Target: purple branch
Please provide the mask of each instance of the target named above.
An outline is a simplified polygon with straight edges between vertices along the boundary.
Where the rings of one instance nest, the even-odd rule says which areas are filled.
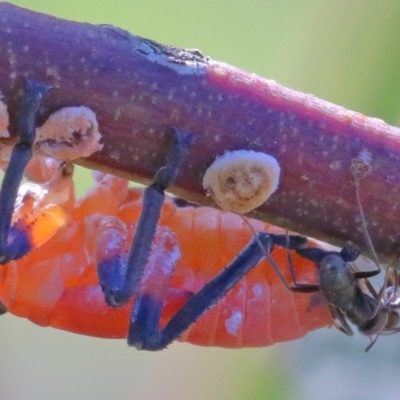
[[[206,205],[215,206],[201,186],[204,172],[217,156],[228,150],[246,149],[271,153],[278,161],[282,171],[278,190],[265,205],[251,215],[308,235],[339,244],[349,239],[366,248],[360,231],[359,215],[351,170],[353,160],[367,160],[372,170],[360,182],[361,198],[373,244],[378,252],[389,255],[397,250],[400,227],[400,217],[398,208],[400,181],[400,130],[379,120],[366,117],[306,94],[300,93],[203,56],[197,51],[188,51],[166,46],[144,39],[112,26],[97,26],[67,21],[22,9],[6,3],[0,3],[0,87],[11,116],[11,133],[15,125],[16,87],[22,75],[50,84],[55,88],[45,101],[45,115],[64,106],[85,105],[96,111],[104,146],[103,150],[86,159],[78,160],[81,165],[110,172],[143,183],[149,183],[165,158],[171,128],[183,129],[197,135],[198,139],[180,173],[172,192],[181,197]]]

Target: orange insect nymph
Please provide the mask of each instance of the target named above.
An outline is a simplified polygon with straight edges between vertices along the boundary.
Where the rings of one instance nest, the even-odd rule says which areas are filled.
[[[132,301],[120,308],[111,308],[105,303],[103,293],[98,283],[95,252],[100,236],[116,226],[125,231],[123,247],[116,250],[119,254],[127,251],[126,244],[132,236],[142,208],[143,189],[128,188],[128,182],[118,178],[97,173],[97,184],[69,210],[69,222],[49,241],[23,258],[5,265],[1,271],[0,297],[10,312],[44,326],[50,326],[92,336],[114,338],[127,338],[129,317]],[[262,261],[251,271],[214,307],[207,312],[182,335],[181,340],[201,345],[231,347],[264,346],[277,342],[296,339],[310,331],[333,323],[328,308],[319,294],[305,295],[287,291],[267,261]],[[175,269],[171,280],[167,279],[164,286],[167,292],[161,327],[165,324],[187,300],[191,293],[195,293],[220,272],[251,240],[253,233],[238,215],[204,207],[177,207],[172,198],[167,198],[162,208],[160,221],[152,251],[165,250],[167,245],[161,241],[162,235],[169,235],[170,250],[162,255],[180,252],[180,258],[174,257],[172,265]],[[316,273],[314,264],[295,255],[293,260],[299,280],[307,282],[315,280]],[[290,277],[287,267],[287,250],[276,246],[271,255],[282,269],[286,278]],[[254,230],[285,234],[282,229],[253,220],[249,221]],[[159,279],[160,275],[152,271],[148,285]]]

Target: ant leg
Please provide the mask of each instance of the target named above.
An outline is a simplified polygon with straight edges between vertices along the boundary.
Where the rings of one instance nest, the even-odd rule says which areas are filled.
[[[295,235],[289,236],[287,231],[286,235],[275,235],[276,240],[275,244],[285,248],[286,247],[289,267],[289,272],[294,286],[289,285],[279,267],[269,253],[264,248],[261,242],[257,238],[256,233],[251,226],[243,216],[239,214],[244,221],[249,227],[252,230],[255,240],[258,240],[259,246],[268,262],[269,262],[276,273],[279,279],[287,289],[296,292],[300,292],[307,293],[319,291],[319,286],[317,285],[301,284],[297,283],[291,255],[290,250],[294,250],[307,249],[307,239],[304,237]]]
[[[400,308],[400,304],[399,277],[400,279],[399,271],[392,268],[391,267],[390,271],[388,267],[388,276],[385,289],[385,302],[389,305],[394,308]]]
[[[258,242],[259,246],[265,257],[271,265],[285,288],[294,292],[311,293],[319,291],[320,289],[319,285],[297,283],[291,255],[288,251],[291,250],[295,250],[300,255],[315,262],[318,259],[323,257],[325,252],[323,250],[305,247],[307,244],[307,238],[300,236],[289,236],[287,232],[286,235],[275,235],[275,244],[276,244],[287,249],[287,253],[289,266],[289,272],[294,286],[290,286],[275,261],[265,249],[262,244],[258,239],[255,232],[253,230],[254,237]],[[314,250],[318,252],[315,254]]]
[[[375,270],[371,271],[357,271],[353,272],[353,274],[354,278],[358,280],[361,279],[366,279],[370,278],[379,274],[381,272],[378,270]],[[368,287],[369,286],[372,284],[368,283]]]
[[[307,239],[303,237],[292,236],[290,237],[287,233],[285,236],[285,242],[275,243],[280,245],[281,247],[285,247],[287,251],[288,262],[289,266],[289,272],[294,286],[291,286],[287,283],[275,262],[269,254],[266,257],[277,273],[280,279],[288,290],[295,292],[308,293],[313,293],[319,291],[320,289],[319,285],[298,283],[296,277],[292,260],[292,257],[289,250],[295,250],[306,249]],[[293,242],[293,238],[298,238],[296,243]]]
[[[285,285],[288,289],[294,292],[311,293],[319,291],[320,289],[319,285],[311,284],[306,284],[298,283],[296,277],[295,271],[294,269],[292,256],[289,251],[289,246],[287,245],[289,236],[287,231],[286,236],[286,245],[284,246],[287,250],[287,254],[289,270],[290,275],[292,280],[293,286]],[[298,254],[300,250],[308,250],[311,248],[305,247],[308,243],[306,238],[304,238],[303,243],[299,242],[293,248]]]
[[[145,189],[143,199],[143,206],[134,238],[131,245],[126,267],[121,267],[121,262],[116,262],[114,258],[105,259],[98,263],[97,267],[100,284],[105,295],[107,304],[114,307],[119,307],[123,305],[133,296],[142,277],[144,269],[150,254],[151,246],[156,230],[162,206],[165,196],[164,192],[168,187],[172,185],[178,175],[179,169],[190,148],[194,141],[194,136],[188,132],[177,130],[173,130],[173,143],[169,153],[168,160],[165,166],[158,171],[152,184]],[[110,269],[116,272],[110,275]]]
[[[51,87],[41,82],[32,80],[28,80],[22,94],[23,97],[18,115],[17,126],[17,130],[19,142],[14,146],[10,160],[1,185],[0,194],[0,264],[4,264],[11,260],[15,260],[27,254],[30,250],[30,242],[28,236],[25,232],[16,232],[11,228],[11,223],[15,202],[20,184],[26,167],[32,156],[32,148],[35,138],[35,123],[36,115],[43,97],[50,91]]]
[[[269,253],[273,250],[273,246],[280,243],[280,236],[259,232],[249,243],[222,272],[209,282],[198,292],[190,297],[180,310],[176,312],[161,331],[158,324],[164,302],[159,299],[156,294],[148,292],[138,293],[135,302],[131,318],[128,339],[128,343],[139,349],[144,349],[154,351],[163,349],[179,337],[208,310],[213,306],[233,288],[250,270],[254,268],[265,255],[265,251]],[[261,242],[263,248],[259,247]]]
[[[345,314],[340,308],[332,306],[333,305],[328,304],[334,322],[334,326],[339,330],[345,334],[349,336],[353,336],[353,331],[347,321],[346,318]]]
[[[289,269],[292,280],[295,281],[295,275],[293,265],[291,261],[291,255],[288,250],[294,250],[300,248],[302,248],[307,245],[307,238],[300,236],[289,236],[287,231],[286,235],[275,235],[275,243],[281,247],[286,247],[289,264]],[[242,215],[238,214],[248,226],[251,230],[256,241],[258,241],[259,246],[265,257],[273,268],[279,279],[288,290],[292,290],[279,267],[271,256],[269,252],[264,248],[262,243],[258,240],[257,234],[252,227],[248,222]]]

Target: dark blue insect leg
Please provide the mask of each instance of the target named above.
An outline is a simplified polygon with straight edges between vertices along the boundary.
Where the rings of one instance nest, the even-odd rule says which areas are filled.
[[[128,257],[126,270],[110,274],[110,268],[115,269],[120,268],[120,263],[116,262],[115,266],[112,265],[112,261],[108,260],[100,261],[97,266],[100,284],[104,292],[107,303],[112,306],[117,307],[124,305],[134,294],[141,278],[149,256],[152,242],[156,231],[161,209],[165,197],[164,190],[172,185],[178,174],[180,166],[187,155],[188,151],[194,140],[194,136],[184,131],[173,130],[173,142],[165,166],[158,171],[152,184],[144,190],[143,206],[134,239],[133,240]]]
[[[5,305],[0,301],[0,315],[4,315],[8,311]]]
[[[128,344],[140,349],[155,351],[163,349],[179,337],[203,314],[213,306],[252,269],[264,258],[265,252],[270,253],[275,245],[288,245],[290,249],[296,247],[300,242],[304,244],[304,238],[292,236],[293,240],[288,242],[286,235],[275,235],[259,232],[223,271],[201,289],[198,293],[194,294],[168,322],[160,332],[159,320],[164,303],[148,293],[137,293],[131,317],[128,339]]]
[[[4,264],[11,260],[15,260],[27,254],[30,250],[30,246],[29,239],[24,232],[13,232],[11,225],[12,216],[19,187],[26,167],[32,156],[32,148],[35,138],[35,123],[36,115],[42,99],[49,91],[51,87],[41,82],[32,80],[28,80],[22,94],[22,99],[20,109],[17,118],[17,130],[19,141],[14,147],[1,187],[0,192],[0,264]]]

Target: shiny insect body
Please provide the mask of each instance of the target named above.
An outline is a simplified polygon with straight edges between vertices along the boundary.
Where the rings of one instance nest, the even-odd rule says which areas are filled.
[[[111,338],[127,338],[131,301],[119,309],[110,307],[104,302],[104,295],[98,282],[95,253],[99,235],[104,229],[104,224],[122,224],[129,232],[127,244],[132,236],[142,208],[143,189],[128,188],[127,181],[112,176],[96,173],[97,182],[87,195],[73,204],[60,206],[60,212],[65,212],[70,218],[49,241],[20,259],[10,262],[0,269],[0,298],[11,313],[28,319],[42,326],[49,326],[91,336]],[[296,339],[310,331],[333,323],[326,304],[318,293],[308,295],[292,293],[285,288],[267,261],[262,261],[251,271],[214,307],[207,312],[182,335],[181,340],[201,345],[230,347],[265,346],[277,342]],[[167,286],[168,292],[161,322],[161,326],[195,293],[225,267],[246,245],[254,234],[238,215],[204,207],[178,207],[172,198],[166,198],[163,205],[155,241],[160,240],[161,246],[168,246],[161,241],[164,234],[168,236],[170,245],[181,252],[171,281]],[[304,281],[315,279],[315,268],[313,263],[294,255],[297,275]],[[277,246],[272,252],[272,258],[283,268],[285,276],[289,277],[286,249]],[[254,230],[285,234],[282,229],[253,220],[249,221]],[[72,175],[62,175],[64,179],[72,182]]]

